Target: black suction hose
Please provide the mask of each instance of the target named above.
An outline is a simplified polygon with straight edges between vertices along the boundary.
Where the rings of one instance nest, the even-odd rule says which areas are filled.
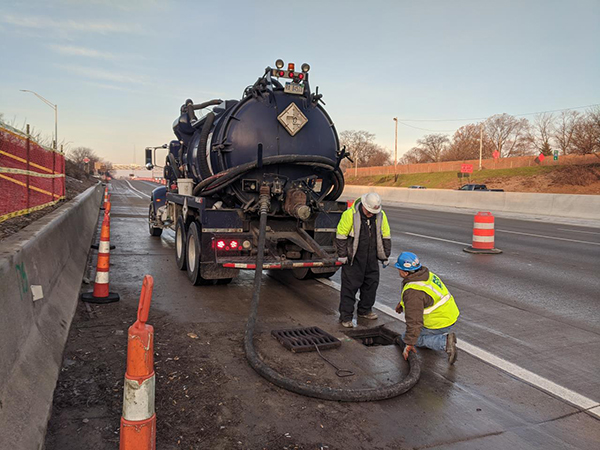
[[[326,157],[310,155],[278,155],[267,157],[262,159],[262,166],[281,164],[290,164],[309,165],[315,167],[319,167],[333,171],[334,175],[335,185],[331,193],[327,195],[326,199],[334,199],[338,197],[343,189],[343,177],[339,169],[335,170],[335,162]],[[233,182],[247,172],[258,167],[258,161],[253,161],[218,173],[203,180],[193,188],[193,196],[209,196],[217,192]]]
[[[207,140],[213,124],[215,117],[215,113],[211,112],[206,115],[200,136],[198,147],[198,163],[201,177],[204,179],[211,177],[213,175],[208,164],[207,160],[210,156],[210,150],[207,151]]]
[[[246,327],[244,341],[244,348],[247,360],[255,371],[270,382],[282,388],[301,395],[326,400],[354,402],[372,401],[388,399],[405,393],[409,390],[418,382],[420,375],[420,365],[417,355],[409,351],[409,374],[401,381],[395,384],[378,388],[352,389],[345,389],[308,385],[285,377],[264,363],[255,350],[253,342],[254,332],[257,316],[262,279],[262,269],[264,258],[264,251],[267,217],[269,206],[269,194],[261,189],[261,193],[259,201],[260,211],[258,246],[253,294],[249,318]],[[401,346],[402,342],[399,334],[396,334],[394,343]]]

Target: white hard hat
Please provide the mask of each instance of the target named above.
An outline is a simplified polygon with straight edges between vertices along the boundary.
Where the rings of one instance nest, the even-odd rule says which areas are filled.
[[[367,211],[373,214],[378,214],[381,210],[381,199],[378,193],[371,192],[366,194],[362,198],[362,203]]]

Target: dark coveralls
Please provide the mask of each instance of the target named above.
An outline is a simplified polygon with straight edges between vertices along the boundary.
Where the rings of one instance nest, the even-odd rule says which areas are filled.
[[[360,207],[361,227],[358,247],[351,264],[345,264],[342,268],[341,282],[340,321],[351,321],[353,317],[356,294],[360,288],[360,299],[358,303],[358,314],[367,314],[371,311],[376,299],[376,293],[379,282],[379,262],[377,256],[377,230],[374,216],[368,219]]]

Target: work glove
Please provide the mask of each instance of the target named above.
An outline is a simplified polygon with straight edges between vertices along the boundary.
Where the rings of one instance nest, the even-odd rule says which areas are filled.
[[[398,304],[395,309],[395,311],[399,314],[401,314],[403,312],[403,308],[401,304],[402,303],[398,303]]]
[[[338,260],[340,262],[343,264],[346,264],[348,260],[348,258],[346,257],[339,257]]]
[[[384,261],[382,261],[382,268],[387,268],[390,264],[390,258],[389,258]]]
[[[413,351],[416,355],[417,353],[416,348],[412,345],[406,345],[403,352],[403,356],[405,360],[407,360],[409,356],[409,352]]]

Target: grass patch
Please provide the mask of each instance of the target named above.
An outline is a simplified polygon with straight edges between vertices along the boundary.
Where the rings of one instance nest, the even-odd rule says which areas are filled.
[[[346,176],[346,183],[352,185],[386,186],[401,187],[408,187],[412,185],[420,185],[429,188],[454,189],[468,182],[467,179],[458,179],[456,170],[451,172],[436,172],[426,173],[404,174],[398,176],[398,180],[394,183],[394,175],[378,175],[358,177],[350,176]],[[472,172],[470,182],[483,184],[510,178],[515,177],[529,177],[539,175],[544,175],[559,170],[563,169],[570,166],[533,166],[531,167],[526,167],[503,169],[487,169]]]

